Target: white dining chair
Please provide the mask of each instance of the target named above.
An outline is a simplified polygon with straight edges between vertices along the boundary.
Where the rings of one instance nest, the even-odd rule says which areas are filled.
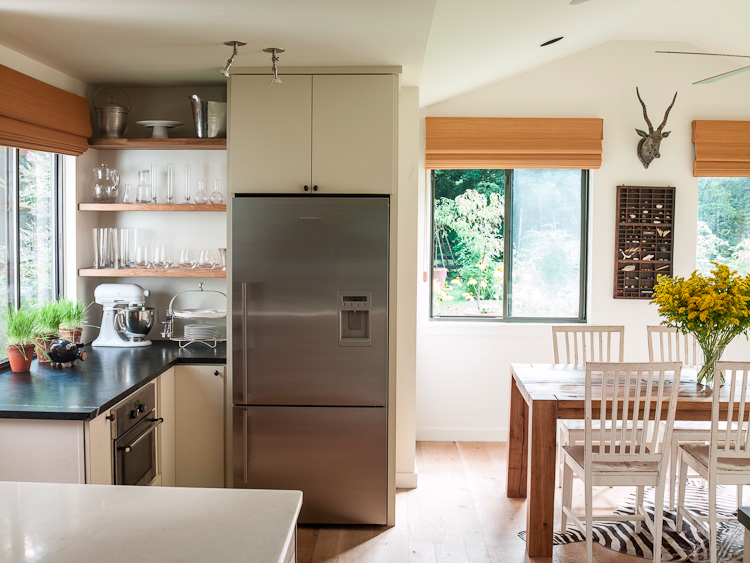
[[[713,392],[711,421],[712,429],[709,444],[680,444],[678,451],[678,462],[680,470],[676,528],[681,531],[683,517],[710,537],[710,563],[717,563],[717,521],[736,521],[737,517],[727,518],[718,518],[716,510],[717,485],[750,485],[750,441],[747,436],[750,425],[750,402],[748,402],[748,386],[750,375],[750,362],[731,362],[717,361],[714,365],[714,373],[717,381],[723,372],[725,379],[723,392],[729,395],[726,411],[726,423],[722,429],[719,425],[721,391],[717,387]],[[685,495],[688,467],[708,482],[709,508],[708,517],[688,510],[685,506]]]
[[[582,366],[589,361],[597,361],[602,362],[617,361],[622,362],[624,358],[624,326],[578,326],[565,325],[561,326],[552,326],[553,350],[554,364],[562,363]],[[571,445],[584,440],[584,426],[582,420],[570,419],[560,419],[558,423],[558,453],[559,475],[558,486],[562,485],[562,472],[563,468],[561,448],[565,445]],[[595,438],[598,431],[598,425],[594,425]]]
[[[653,562],[660,563],[664,496],[668,457],[665,453],[674,421],[682,363],[677,362],[637,363],[588,362],[586,366],[585,415],[585,434],[584,445],[570,445],[563,448],[564,472],[562,498],[561,529],[566,530],[568,517],[585,534],[587,561],[593,563],[593,486],[635,486],[637,490],[636,513],[631,515],[616,514],[596,516],[597,521],[635,521],[636,533],[640,533],[642,522],[646,524],[653,537]],[[584,480],[585,494],[585,515],[575,514],[571,509],[573,477]],[[654,517],[653,522],[643,506],[644,486],[655,487]],[[603,429],[596,445],[593,432],[596,420]],[[660,443],[658,428],[663,422],[667,440]],[[594,419],[594,408],[598,411]]]
[[[650,362],[661,361],[681,361],[685,365],[703,365],[703,354],[695,338],[691,335],[680,333],[676,328],[663,326],[647,326],[648,352]],[[679,443],[705,443],[710,440],[711,430],[710,421],[675,421],[670,448],[669,491],[669,508],[674,511],[677,495],[678,468],[677,463],[677,450]],[[737,491],[741,499],[741,490]]]

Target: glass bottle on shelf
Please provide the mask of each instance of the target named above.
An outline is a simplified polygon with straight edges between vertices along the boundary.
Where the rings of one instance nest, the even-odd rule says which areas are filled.
[[[173,203],[173,187],[174,189],[173,182],[174,178],[173,177],[173,164],[168,162],[167,167],[167,192],[166,196],[168,205]]]
[[[143,204],[152,202],[150,179],[150,171],[146,169],[138,170],[138,184],[136,190],[136,203]]]
[[[208,194],[205,189],[205,182],[202,178],[199,182],[199,187],[194,197],[195,204],[206,204],[209,199]]]
[[[224,204],[224,197],[219,188],[219,180],[215,178],[214,183],[214,190],[211,194],[209,200],[211,204]]]
[[[185,167],[184,180],[184,199],[186,204],[191,204],[190,183],[190,168],[189,164]]]
[[[131,184],[124,184],[123,192],[123,196],[122,203],[126,204],[130,204],[134,203],[134,196],[132,192],[132,188]]]

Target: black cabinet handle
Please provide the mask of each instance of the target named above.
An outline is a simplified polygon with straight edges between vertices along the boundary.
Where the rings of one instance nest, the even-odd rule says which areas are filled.
[[[313,191],[318,191],[318,186],[316,185],[313,186]]]
[[[214,373],[215,376],[219,376],[220,374],[221,373],[217,370],[215,370]]]
[[[309,189],[309,186],[305,185],[303,189],[305,190],[303,191],[309,191],[310,187]]]

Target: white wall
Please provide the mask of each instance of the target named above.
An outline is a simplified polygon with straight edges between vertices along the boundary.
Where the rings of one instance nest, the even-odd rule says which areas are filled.
[[[735,68],[729,63],[710,57],[684,57],[654,54],[655,49],[694,50],[687,45],[639,42],[613,42],[423,109],[423,116],[516,117],[598,117],[604,119],[603,165],[591,174],[589,293],[588,319],[591,324],[622,324],[626,326],[625,361],[647,360],[645,325],[659,323],[656,307],[645,300],[612,299],[616,185],[676,186],[674,274],[688,276],[695,266],[698,179],[692,177],[693,147],[691,140],[691,121],[697,119],[750,120],[750,106],[747,101],[750,77],[742,75],[709,85],[693,86],[694,81]],[[510,362],[552,362],[552,345],[549,325],[430,321],[428,317],[429,285],[425,282],[419,284],[417,356],[417,440],[506,440],[510,384],[509,369]],[[633,129],[646,127],[635,90],[639,86],[652,122],[660,123],[675,91],[680,91],[665,129],[673,132],[661,145],[661,157],[644,170],[635,153],[639,138]],[[426,269],[429,264],[426,253],[429,184],[423,176],[420,183],[420,259]],[[750,346],[741,338],[726,351],[725,359],[747,359]]]

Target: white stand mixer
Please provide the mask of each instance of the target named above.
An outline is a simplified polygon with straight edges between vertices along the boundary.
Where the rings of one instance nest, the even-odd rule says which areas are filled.
[[[103,306],[103,314],[99,336],[92,343],[92,347],[142,347],[151,345],[151,341],[145,338],[153,323],[153,309],[151,309],[151,322],[148,326],[143,328],[143,332],[130,331],[123,325],[122,314],[131,311],[133,307],[143,309],[145,304],[145,298],[150,295],[149,291],[136,284],[100,284],[94,291],[95,302]]]

